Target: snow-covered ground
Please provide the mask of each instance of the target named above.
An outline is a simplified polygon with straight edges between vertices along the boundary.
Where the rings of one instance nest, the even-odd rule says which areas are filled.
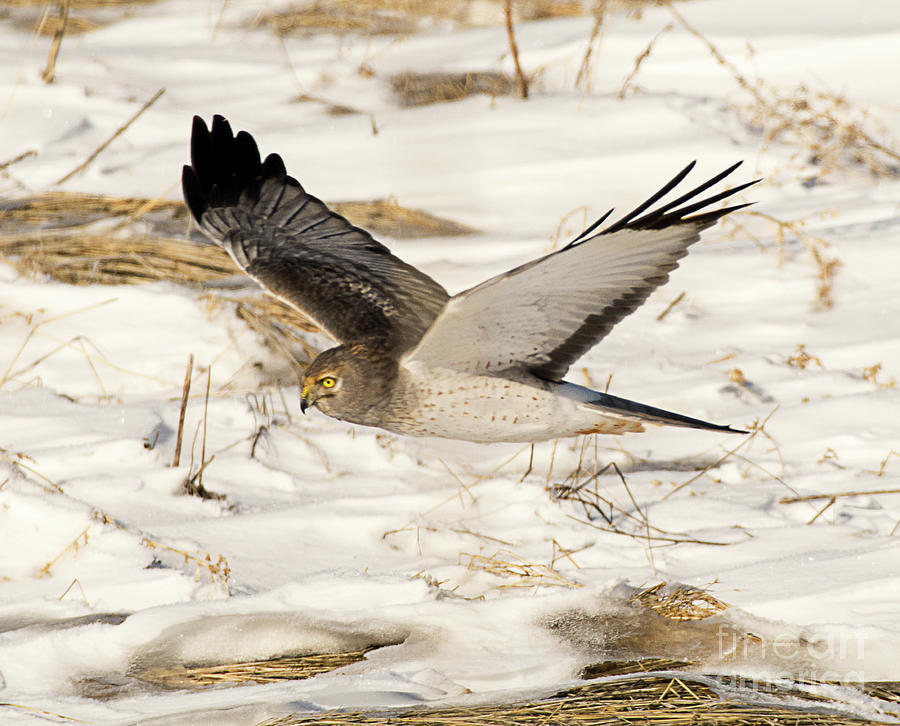
[[[91,723],[252,723],[271,714],[352,706],[378,707],[547,693],[605,655],[681,655],[719,669],[843,680],[900,680],[900,383],[900,199],[900,177],[847,166],[826,174],[788,139],[767,145],[739,110],[749,99],[701,41],[677,25],[660,38],[625,101],[615,97],[644,46],[673,18],[665,8],[646,10],[641,20],[609,17],[594,52],[589,89],[574,83],[593,26],[590,17],[520,23],[516,36],[525,70],[540,72],[529,100],[476,96],[460,102],[400,109],[389,94],[388,75],[404,70],[512,70],[504,28],[439,25],[407,37],[318,34],[281,41],[252,23],[259,3],[174,0],[141,6],[101,30],[64,38],[53,85],[40,81],[49,42],[6,22],[0,26],[0,165],[29,149],[38,152],[0,172],[4,198],[42,192],[84,160],[161,87],[166,94],[63,189],[177,199],[192,115],[220,113],[255,135],[263,152],[278,151],[307,189],[327,200],[385,197],[478,228],[472,237],[385,242],[455,292],[548,250],[564,217],[563,237],[581,230],[583,218],[637,203],[694,158],[698,181],[744,158],[734,183],[760,176],[768,180],[744,194],[764,216],[803,224],[826,258],[839,260],[829,310],[816,305],[818,268],[805,244],[789,231],[779,254],[776,225],[757,215],[734,215],[762,244],[726,224],[708,234],[657,293],[570,373],[622,396],[757,432],[750,438],[663,428],[621,438],[578,439],[537,445],[529,476],[529,448],[401,438],[298,412],[297,391],[258,388],[272,354],[237,318],[173,284],[77,287],[20,277],[0,264],[0,722],[77,719]],[[752,80],[842,94],[869,114],[878,141],[900,137],[900,13],[891,1],[696,0],[678,10]],[[157,691],[131,677],[142,669],[394,644],[343,670],[304,681],[196,691]],[[686,631],[681,639],[649,634],[630,650],[618,644],[628,590],[665,581],[700,587],[732,606],[716,620],[726,630]],[[178,493],[201,459],[188,451],[203,415],[209,369],[205,487],[226,498],[206,500]],[[171,468],[184,369],[190,353],[197,360],[181,467]],[[551,487],[578,481],[613,508],[612,526],[594,509],[552,496]],[[729,655],[737,632],[752,632],[784,647]],[[303,92],[362,112],[331,116],[322,104],[293,101]],[[784,504],[782,497],[885,491],[828,499]],[[488,560],[520,564],[525,577],[492,572]],[[627,486],[609,469],[591,483],[591,474],[611,460],[620,464]],[[656,320],[682,291],[686,297]]]

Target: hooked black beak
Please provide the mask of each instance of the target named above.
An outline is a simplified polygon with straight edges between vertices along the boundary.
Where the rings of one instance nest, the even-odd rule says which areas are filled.
[[[307,410],[314,402],[309,400],[309,395],[310,391],[308,386],[304,386],[301,391],[300,403],[300,407],[301,413],[305,414]]]

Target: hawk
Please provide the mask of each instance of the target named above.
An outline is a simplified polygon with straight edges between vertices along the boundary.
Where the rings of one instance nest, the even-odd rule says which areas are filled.
[[[738,163],[673,200],[661,202],[692,171],[693,162],[637,208],[604,228],[609,212],[564,247],[452,296],[434,279],[390,253],[389,249],[306,192],[275,153],[262,160],[253,137],[244,130],[235,135],[226,119],[215,115],[210,129],[199,116],[193,122],[190,165],[183,167],[183,196],[200,229],[268,292],[302,312],[339,344],[315,358],[302,376],[301,411],[313,406],[336,419],[407,435],[444,437],[480,442],[533,442],[588,433],[613,434],[641,431],[645,422],[728,432],[737,430],[593,390],[562,380],[569,367],[662,284],[703,230],[743,204],[712,210],[708,207],[739,192],[755,181],[698,198],[734,171]]]

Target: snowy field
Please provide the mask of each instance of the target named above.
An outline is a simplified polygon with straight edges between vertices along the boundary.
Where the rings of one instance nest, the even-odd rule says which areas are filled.
[[[173,0],[136,6],[92,32],[64,37],[52,85],[41,81],[50,42],[10,16],[0,21],[0,164],[35,151],[0,171],[4,201],[56,189],[177,200],[193,114],[222,114],[274,152],[314,195],[333,201],[387,197],[476,229],[471,236],[381,240],[455,292],[543,253],[613,205],[625,212],[696,158],[698,182],[743,159],[732,183],[764,178],[740,197],[758,204],[707,233],[665,285],[570,372],[570,378],[635,400],[752,431],[748,437],[651,426],[645,434],[553,441],[530,448],[407,439],[299,412],[297,388],[270,383],[285,362],[225,306],[212,309],[197,291],[172,283],[74,286],[27,276],[0,260],[0,723],[252,723],[293,712],[493,701],[553,693],[598,660],[658,656],[694,661],[702,671],[844,682],[900,679],[900,161],[865,141],[816,157],[807,132],[766,137],[780,117],[753,114],[754,97],[667,8],[648,9],[640,19],[608,14],[582,79],[577,78],[595,21],[589,15],[517,23],[521,64],[534,78],[527,102],[505,94],[403,109],[390,92],[389,77],[402,71],[513,71],[502,22],[473,27],[441,20],[404,36],[319,33],[279,39],[255,20],[262,3]],[[790,99],[795,124],[819,93],[847,98],[833,113],[888,148],[900,137],[900,9],[885,1],[695,0],[676,7],[748,82]],[[360,663],[307,680],[224,688],[157,688],[146,674],[198,663],[220,664],[289,654],[358,651],[377,645]],[[730,607],[709,620],[648,622],[629,601],[630,593],[663,582],[699,587]],[[195,360],[181,465],[172,467],[182,385],[189,355]],[[900,713],[849,691],[839,695],[858,716],[897,721]],[[166,92],[81,172],[55,187],[163,87]],[[205,436],[204,487],[222,499],[185,495],[181,484],[198,471]],[[669,22],[624,94],[616,98],[639,55]],[[358,111],[334,116],[322,102],[295,102],[301,93]],[[583,489],[560,498],[560,485]]]

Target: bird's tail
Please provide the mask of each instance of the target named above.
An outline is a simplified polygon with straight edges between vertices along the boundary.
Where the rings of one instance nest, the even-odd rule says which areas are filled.
[[[651,423],[733,433],[748,433],[725,425],[715,424],[609,394],[596,391],[571,383],[565,382],[559,392],[566,396],[577,400],[594,409],[616,415],[628,417]]]

